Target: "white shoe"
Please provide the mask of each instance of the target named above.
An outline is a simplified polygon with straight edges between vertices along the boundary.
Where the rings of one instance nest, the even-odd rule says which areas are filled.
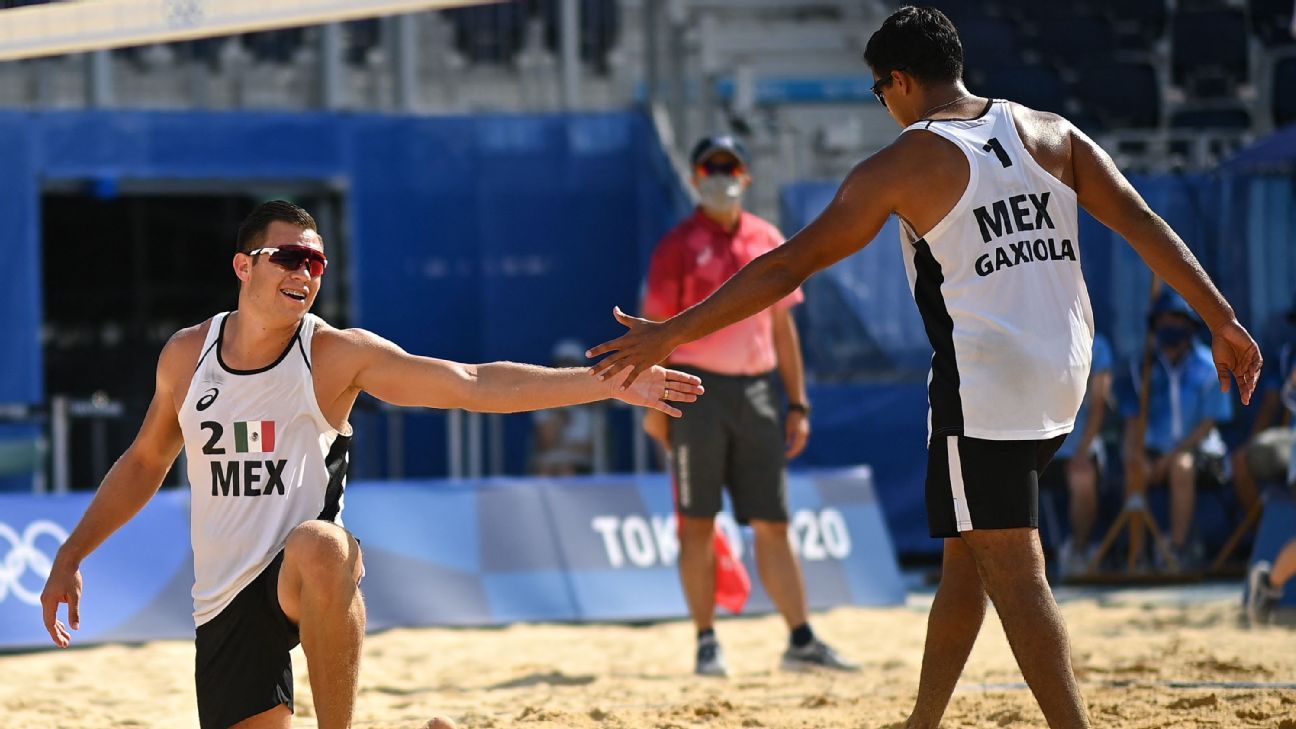
[[[723,650],[715,638],[699,641],[697,648],[695,667],[695,674],[703,676],[722,677],[727,677],[729,673]]]
[[[1247,617],[1251,625],[1261,625],[1267,623],[1283,594],[1282,589],[1270,585],[1269,578],[1273,566],[1267,561],[1262,560],[1255,563],[1248,572],[1247,581],[1247,592],[1245,602],[1245,609]]]

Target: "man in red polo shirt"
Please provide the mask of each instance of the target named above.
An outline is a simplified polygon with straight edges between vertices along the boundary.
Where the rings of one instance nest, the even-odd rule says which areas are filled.
[[[675,350],[670,366],[701,375],[707,383],[708,397],[683,406],[684,416],[675,424],[653,417],[644,422],[649,433],[671,451],[679,519],[681,581],[698,634],[696,673],[703,675],[727,675],[727,666],[714,631],[716,567],[714,520],[722,505],[721,489],[727,485],[738,522],[753,526],[758,570],[764,585],[792,633],[781,665],[788,670],[822,667],[849,671],[856,668],[815,636],[809,625],[807,601],[801,572],[789,541],[785,461],[803,451],[809,434],[809,414],[798,335],[790,309],[804,298],[799,289],[773,307]],[[702,199],[697,210],[662,239],[652,258],[644,307],[647,318],[664,320],[703,300],[751,260],[782,244],[784,238],[775,226],[742,209],[742,196],[750,181],[747,152],[731,135],[701,139],[691,154],[693,181]],[[777,367],[790,401],[783,424],[770,375]]]

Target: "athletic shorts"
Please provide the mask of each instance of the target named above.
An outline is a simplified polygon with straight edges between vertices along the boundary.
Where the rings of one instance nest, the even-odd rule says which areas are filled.
[[[225,729],[245,719],[283,704],[293,709],[293,678],[290,652],[300,641],[298,630],[283,611],[278,600],[277,585],[284,554],[283,551],[214,618],[197,628],[195,673],[200,724],[202,729]]]
[[[937,538],[958,537],[961,532],[980,529],[1038,528],[1039,477],[1066,438],[1066,434],[1047,440],[996,441],[959,436],[937,436],[929,443],[926,488],[926,499],[930,536]]]
[[[1296,445],[1296,427],[1277,427],[1264,430],[1246,447],[1245,456],[1251,474],[1254,479],[1261,482],[1284,482],[1287,478],[1291,454]]]
[[[722,489],[728,488],[736,520],[743,525],[753,519],[776,522],[788,522],[785,462],[785,437],[772,383],[769,375],[747,376],[722,375],[691,367],[676,367],[702,377],[707,394],[693,403],[678,403],[683,415],[670,423],[672,473],[675,483],[677,508],[682,515],[711,519],[722,509]]]

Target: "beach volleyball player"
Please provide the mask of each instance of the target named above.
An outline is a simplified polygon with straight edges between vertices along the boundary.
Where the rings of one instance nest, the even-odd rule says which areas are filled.
[[[659,324],[614,311],[629,332],[590,351],[591,356],[611,354],[598,365],[600,375],[629,382],[686,343],[747,317],[783,299],[813,273],[855,252],[874,238],[892,213],[902,219],[902,245],[910,284],[934,352],[929,382],[930,428],[926,492],[930,534],[944,540],[943,575],[931,609],[917,699],[908,726],[937,727],[982,624],[988,598],[993,601],[1019,666],[1051,727],[1085,727],[1089,721],[1072,669],[1067,634],[1046,579],[1037,526],[1037,477],[1072,427],[1089,372],[1094,323],[1080,265],[1077,206],[1081,206],[1130,243],[1156,273],[1186,298],[1209,328],[1220,385],[1226,392],[1235,377],[1244,403],[1249,401],[1262,365],[1258,347],[1183,242],[1134,190],[1105,152],[1063,117],[971,94],[962,82],[963,49],[954,25],[938,10],[907,6],[893,13],[868,42],[863,58],[875,76],[874,93],[904,130],[894,143],[854,167],[823,214],[785,244],[754,260],[704,301]]]
[[[87,511],[57,555],[41,598],[46,626],[55,644],[66,648],[80,620],[81,561],[140,510],[156,491],[183,446],[192,492],[192,543],[195,563],[196,683],[202,729],[289,727],[294,706],[290,650],[300,642],[306,655],[317,723],[324,729],[351,725],[366,613],[358,585],[364,571],[360,544],[341,524],[350,439],[349,414],[360,391],[396,405],[511,412],[577,404],[611,397],[679,416],[672,403],[693,401],[703,390],[695,376],[658,368],[628,389],[616,389],[590,375],[589,368],[552,369],[505,362],[471,365],[411,355],[378,335],[359,329],[338,330],[309,313],[328,263],[313,217],[295,204],[274,200],[257,207],[240,226],[232,267],[240,283],[238,308],[176,333],[163,348],[157,369],[156,392],[136,439],[108,472]],[[57,618],[58,604],[68,603],[68,624]],[[442,719],[428,726],[452,726]]]

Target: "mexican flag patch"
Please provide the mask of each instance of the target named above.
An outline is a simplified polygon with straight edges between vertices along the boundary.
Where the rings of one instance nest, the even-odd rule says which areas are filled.
[[[234,425],[236,453],[262,453],[273,452],[275,445],[275,421],[237,421]]]

